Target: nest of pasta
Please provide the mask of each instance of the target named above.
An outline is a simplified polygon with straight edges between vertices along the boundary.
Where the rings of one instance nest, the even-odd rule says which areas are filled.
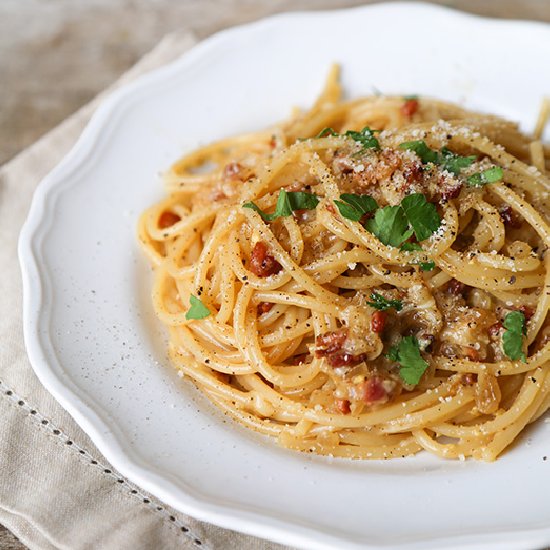
[[[540,140],[544,115],[533,137],[522,135],[515,124],[496,117],[469,112],[458,106],[426,98],[378,96],[343,102],[335,68],[314,107],[273,128],[220,141],[184,156],[164,175],[168,196],[141,215],[139,237],[155,271],[153,300],[159,320],[169,328],[171,362],[221,409],[243,425],[276,438],[281,445],[302,451],[356,458],[386,458],[406,456],[424,449],[444,457],[494,460],[528,424],[544,413],[549,405],[550,328],[547,318],[550,290],[547,247],[550,240],[546,149]]]

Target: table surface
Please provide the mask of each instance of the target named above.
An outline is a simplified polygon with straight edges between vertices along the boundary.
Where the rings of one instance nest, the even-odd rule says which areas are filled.
[[[180,2],[168,0],[85,0],[76,3],[72,0],[3,0],[0,4],[0,72],[3,76],[0,98],[0,164],[8,160],[90,100],[147,52],[168,32],[190,28],[200,40],[221,28],[254,20],[272,13],[308,9],[325,9],[375,3],[363,0],[187,0]],[[442,0],[431,2],[486,16],[513,19],[529,19],[550,22],[550,0]],[[26,548],[8,530],[0,526],[0,550],[20,550]]]

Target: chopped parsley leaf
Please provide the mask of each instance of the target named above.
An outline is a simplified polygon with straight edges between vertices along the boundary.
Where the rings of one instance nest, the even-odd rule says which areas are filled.
[[[345,218],[354,221],[359,221],[364,214],[374,211],[378,208],[376,201],[369,195],[363,194],[365,195],[351,194],[346,193],[340,195],[341,201],[336,200],[334,201],[341,215]]]
[[[402,338],[400,342],[389,350],[387,357],[392,361],[399,363],[400,367],[399,373],[402,379],[406,384],[413,385],[417,385],[428,367],[428,363],[421,357],[418,340],[413,336],[407,336]]]
[[[376,309],[382,311],[392,308],[399,312],[402,309],[403,305],[401,300],[389,300],[377,292],[373,292],[369,295],[372,302],[367,302],[367,304]]]
[[[506,330],[502,336],[502,345],[504,353],[512,360],[516,360],[521,359],[525,364],[526,360],[526,356],[523,350],[523,337],[526,333],[525,320],[525,316],[523,312],[519,311],[512,311],[506,315],[503,325]]]
[[[495,166],[480,172],[476,173],[468,177],[466,181],[469,186],[475,186],[475,187],[497,182],[503,179],[503,171],[501,167]]]
[[[278,198],[275,210],[272,214],[268,214],[262,211],[255,203],[251,202],[244,203],[242,207],[253,209],[261,216],[264,221],[272,221],[280,217],[292,216],[292,212],[298,210],[308,210],[315,209],[319,202],[318,197],[314,194],[303,192],[288,192],[281,188]]]
[[[360,132],[352,131],[348,131],[344,134],[356,142],[362,145],[362,150],[369,149],[380,150],[380,144],[378,140],[374,135],[375,130],[372,130],[368,127],[364,127]]]
[[[400,205],[395,206],[388,206],[378,209],[375,214],[374,218],[367,220],[365,225],[366,229],[375,235],[383,244],[398,247],[410,238],[414,231],[408,227],[409,225],[403,209]]]
[[[361,131],[347,131],[343,134],[336,132],[333,128],[327,127],[320,131],[314,138],[320,138],[328,136],[328,135],[340,137],[347,137],[362,145],[362,150],[371,149],[380,150],[380,145],[378,140],[373,134],[378,130],[373,130],[368,127],[364,127]]]
[[[418,251],[422,250],[422,247],[417,243],[410,242],[406,242],[399,248],[403,251]]]
[[[413,141],[401,143],[399,146],[400,149],[410,150],[416,153],[424,164],[431,162],[432,163],[437,164],[438,158],[438,153],[435,151],[429,148],[423,140],[416,140],[418,141]]]
[[[433,261],[429,261],[427,262],[420,262],[419,265],[421,270],[424,271],[432,271],[435,267],[435,262]]]
[[[394,362],[398,362],[399,355],[398,352],[398,345],[394,345],[389,349],[387,354],[386,355],[386,356],[390,361]]]
[[[421,251],[422,247],[418,243],[412,242],[406,242],[399,248],[403,251]],[[412,262],[418,265],[422,271],[432,271],[435,267],[435,262],[430,260],[426,262]]]
[[[338,136],[342,135],[340,134],[333,129],[329,127],[324,127],[315,137],[314,135],[314,139],[322,138],[327,136],[330,135],[334,136]]]
[[[287,201],[293,211],[300,210],[310,210],[315,209],[319,202],[319,198],[315,194],[304,192],[288,192],[281,190],[280,194],[284,192]]]
[[[456,154],[444,146],[439,152],[429,148],[423,140],[400,143],[399,148],[413,151],[419,156],[423,164],[432,163],[441,166],[442,169],[454,174],[458,175],[461,169],[469,167],[476,160],[476,156],[461,156]]]
[[[406,251],[419,250],[419,244],[406,242],[414,233],[418,241],[423,241],[433,234],[440,226],[441,220],[434,204],[428,203],[424,195],[420,193],[415,193],[404,197],[400,205],[381,208],[377,210],[373,219],[368,219],[365,225],[366,229],[378,237],[383,244],[401,248]]]
[[[201,300],[193,295],[190,295],[190,307],[185,316],[186,320],[198,320],[203,319],[207,317],[211,314],[210,310],[201,302]]]
[[[442,147],[438,164],[445,170],[456,175],[460,174],[461,169],[469,167],[476,159],[476,155],[466,156],[461,156],[454,153],[445,147]]]
[[[423,241],[432,235],[439,227],[441,223],[440,217],[434,204],[428,203],[425,196],[420,193],[414,193],[403,198],[401,202],[401,206],[409,223],[412,227],[418,241]]]

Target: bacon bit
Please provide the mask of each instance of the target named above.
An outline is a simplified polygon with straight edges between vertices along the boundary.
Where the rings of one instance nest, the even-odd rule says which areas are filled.
[[[332,213],[332,214],[336,214],[336,211],[334,207],[331,203],[327,203],[326,206],[326,210]]]
[[[338,368],[344,366],[353,366],[365,361],[366,357],[365,354],[361,354],[355,355],[345,352],[338,352],[333,354],[326,356],[327,362],[334,368]]]
[[[250,262],[250,270],[256,275],[260,277],[266,277],[281,271],[282,267],[275,259],[274,256],[267,253],[267,245],[262,241],[258,241],[252,251]]]
[[[350,414],[351,410],[350,405],[350,400],[338,399],[335,402],[336,407],[339,412],[346,415]]]
[[[499,213],[502,220],[505,225],[512,228],[521,228],[522,224],[521,220],[510,206],[505,206],[500,209]]]
[[[380,333],[383,332],[385,325],[387,316],[385,312],[377,310],[373,314],[371,320],[371,330],[376,333]]]
[[[447,202],[458,197],[462,189],[463,185],[462,183],[458,183],[454,185],[447,187],[443,189],[440,194],[442,202]]]
[[[392,175],[402,166],[402,159],[400,155],[397,151],[388,148],[381,151],[379,155],[379,162],[374,165],[370,164],[365,165],[365,169],[357,173],[353,172],[352,181],[356,187],[358,192],[365,190],[371,186],[383,181],[391,179]]]
[[[274,305],[273,303],[264,302],[260,302],[257,307],[257,311],[258,315],[269,312],[272,309]]]
[[[402,158],[396,150],[389,148],[383,149],[380,155],[381,158],[384,162],[378,165],[377,166],[377,176],[379,181],[391,175],[401,166],[402,162]]]
[[[163,211],[159,218],[158,224],[159,228],[164,229],[172,226],[181,220],[180,216],[170,211]]]
[[[361,384],[361,388],[360,392],[362,399],[365,403],[369,404],[385,400],[387,399],[388,393],[385,388],[383,383],[384,379],[378,376],[372,376],[366,380]]]
[[[401,113],[406,117],[410,118],[417,112],[419,105],[419,104],[418,100],[414,99],[409,99],[404,102],[400,109]]]
[[[352,366],[362,362],[366,359],[365,354],[354,355],[346,352],[340,351],[348,335],[348,329],[339,329],[341,330],[332,331],[322,334],[316,337],[316,357],[326,357],[328,364],[334,368],[345,366]]]
[[[498,336],[503,326],[501,322],[497,322],[492,325],[488,327],[487,332],[488,332],[490,336],[494,337]]]
[[[475,373],[464,373],[461,377],[461,383],[464,385],[470,386],[477,382],[477,374]]]
[[[480,360],[480,356],[479,352],[475,349],[467,346],[463,346],[463,351],[466,356],[470,361],[477,362]]]
[[[240,179],[241,172],[243,168],[242,165],[236,162],[230,162],[224,167],[222,176],[224,180],[230,180],[235,181]]]
[[[446,292],[453,295],[457,296],[462,295],[465,289],[465,284],[455,279],[452,279],[447,283],[446,288]]]
[[[523,305],[517,309],[524,314],[524,316],[526,321],[530,320],[534,314],[534,310],[530,307]]]
[[[317,336],[315,341],[316,347],[316,357],[323,357],[334,353],[340,351],[348,335],[348,329],[339,329],[341,330],[332,331],[321,334]]]
[[[413,183],[418,182],[422,179],[423,175],[423,169],[421,163],[416,162],[410,163],[404,166],[403,172],[403,176],[405,180],[409,185]]]

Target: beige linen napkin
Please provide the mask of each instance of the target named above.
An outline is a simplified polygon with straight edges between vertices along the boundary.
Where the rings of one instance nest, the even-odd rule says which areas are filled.
[[[155,548],[264,549],[283,548],[278,545],[203,523],[171,509],[118,474],[102,456],[87,436],[39,383],[28,361],[23,342],[21,309],[22,303],[21,279],[17,256],[17,239],[38,182],[59,162],[76,140],[98,103],[110,89],[0,169],[0,509],[0,521],[31,548],[151,549]],[[117,87],[151,69],[171,61],[194,44],[194,36],[185,34],[168,36],[112,87]]]

